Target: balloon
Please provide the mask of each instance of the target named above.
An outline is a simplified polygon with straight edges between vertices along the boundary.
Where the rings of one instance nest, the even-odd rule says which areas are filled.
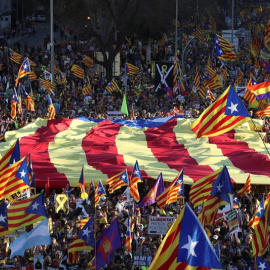
[[[81,197],[82,199],[86,199],[88,196],[89,195],[85,192],[83,192],[82,194],[81,192]]]

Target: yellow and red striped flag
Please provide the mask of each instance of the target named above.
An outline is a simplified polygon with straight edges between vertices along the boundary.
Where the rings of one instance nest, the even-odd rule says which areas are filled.
[[[136,161],[130,178],[129,187],[130,191],[130,195],[134,198],[136,202],[138,202],[140,201],[140,197],[138,189],[138,182],[142,182],[142,180],[139,166],[137,160]]]
[[[217,38],[219,43],[218,43],[221,48],[223,49],[227,49],[233,51],[234,49],[234,44],[233,44],[226,39],[221,36],[216,34],[216,38]]]
[[[139,73],[140,71],[139,67],[133,65],[129,63],[127,63],[125,64],[126,74],[129,75],[133,75]]]
[[[95,204],[96,206],[99,202],[101,198],[102,197],[107,194],[106,193],[106,192],[104,187],[100,179],[99,182],[95,190]]]
[[[20,160],[20,149],[19,140],[16,140],[12,146],[7,151],[2,157],[0,160],[0,172],[2,171],[12,164]]]
[[[49,80],[45,80],[40,78],[39,80],[40,82],[40,86],[46,90],[49,94],[55,95],[53,91],[55,89],[56,85],[51,83]]]
[[[268,51],[270,48],[270,20],[269,20],[265,28],[264,44]]]
[[[266,108],[267,104],[267,99],[261,99],[259,102],[258,107],[259,109],[264,110]]]
[[[193,132],[197,135],[197,138],[204,137],[210,137],[220,135],[225,133],[233,129],[243,123],[247,121],[250,116],[247,110],[243,104],[231,85],[200,115],[200,117],[193,122],[190,127]]]
[[[17,198],[16,193],[17,192],[21,192],[29,188],[29,180],[27,162],[26,158],[25,157],[20,160],[12,164],[3,170],[1,170],[0,183],[0,201],[4,198],[6,198],[10,201]]]
[[[205,36],[201,28],[197,25],[195,25],[193,29],[192,35],[195,36],[196,36],[196,39],[197,37],[199,41],[203,41],[205,37]]]
[[[215,97],[209,87],[207,90],[207,96],[206,97],[210,99],[210,100],[212,103],[215,99]]]
[[[247,194],[250,194],[251,192],[251,182],[250,175],[249,175],[246,181],[246,182],[242,188],[237,192],[240,197],[244,197],[246,193]]]
[[[15,87],[17,86],[20,79],[27,75],[31,72],[31,70],[28,58],[26,58],[20,67],[17,78],[16,77],[15,83]]]
[[[256,99],[253,93],[248,87],[249,86],[256,84],[256,82],[251,76],[249,82],[250,83],[248,83],[246,91],[243,97],[243,98],[251,104],[255,102]]]
[[[35,67],[37,66],[37,64],[31,60],[29,58],[29,62],[30,66]]]
[[[90,68],[93,67],[94,63],[93,59],[88,56],[84,55],[83,58],[82,64],[83,63],[88,67]]]
[[[128,185],[128,177],[127,170],[125,170],[121,172],[112,177],[106,181],[109,186],[108,192],[111,193],[112,193],[116,190],[124,186]]]
[[[222,169],[223,168],[221,168],[210,174],[205,177],[204,177],[197,181],[193,184],[190,190],[189,197],[191,201],[194,208],[198,207],[198,206],[203,204],[206,200],[212,189],[212,186],[214,182],[220,173]]]
[[[31,225],[40,221],[48,217],[46,210],[44,206],[44,197],[43,193],[39,193],[26,199],[13,201],[11,206],[8,208],[7,212],[8,228],[0,227],[0,236],[3,236],[13,232],[23,227]]]
[[[199,72],[197,67],[196,69],[194,79],[194,83],[193,81],[194,86],[198,89],[200,84],[200,77]]]
[[[47,95],[48,103],[49,119],[54,119],[56,114],[56,112],[50,96],[49,94]]]
[[[31,71],[27,76],[27,77],[29,81],[33,81],[37,80],[37,76],[34,71]]]
[[[17,53],[11,49],[9,49],[9,56],[10,60],[11,60],[16,63],[19,64],[21,63],[22,55],[21,55]]]
[[[212,69],[211,61],[211,57],[209,56],[206,68],[207,75],[211,78],[214,78],[216,75],[215,71]]]
[[[125,245],[127,249],[128,252],[132,252],[132,243],[134,228],[134,219],[133,212],[131,209],[131,212],[129,216],[128,215],[127,226],[126,237],[125,241]]]
[[[219,88],[223,86],[222,79],[221,81],[220,75],[214,75],[216,76],[212,78],[208,81],[207,81],[205,86],[206,88],[215,89]]]
[[[266,117],[270,117],[270,104],[268,105],[263,109],[256,112],[257,115],[262,119]]]
[[[83,89],[82,87],[82,92],[84,96],[92,94],[91,93],[91,85],[89,77],[88,76],[84,78]]]
[[[85,75],[83,68],[82,68],[79,66],[75,64],[74,64],[71,69],[71,70],[73,73],[73,75],[79,78],[84,79]]]

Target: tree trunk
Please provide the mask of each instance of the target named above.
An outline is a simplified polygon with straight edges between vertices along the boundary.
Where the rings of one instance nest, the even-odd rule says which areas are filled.
[[[113,78],[113,62],[110,58],[110,56],[108,60],[104,62],[104,66],[106,70],[106,78],[109,83]]]

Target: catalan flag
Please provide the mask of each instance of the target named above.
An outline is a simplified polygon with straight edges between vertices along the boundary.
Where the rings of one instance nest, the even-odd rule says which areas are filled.
[[[136,202],[138,202],[140,201],[140,197],[138,189],[138,182],[142,182],[142,180],[139,165],[137,159],[136,161],[130,178],[129,187],[130,191],[130,195],[134,198]]]
[[[127,170],[125,170],[121,172],[112,177],[106,181],[109,186],[108,192],[111,193],[112,193],[116,190],[124,186],[128,185],[128,177]]]
[[[20,149],[19,140],[16,140],[12,146],[10,148],[3,156],[0,160],[0,172],[2,171],[12,164],[17,162],[21,159],[20,156]]]
[[[174,184],[170,189],[167,195],[166,205],[168,205],[177,201],[178,198],[183,197],[183,169],[179,174],[177,180]]]
[[[221,48],[230,50],[234,50],[234,45],[230,42],[221,36],[216,34],[215,37],[215,44],[218,44]]]
[[[221,81],[220,75],[216,75],[216,76],[212,78],[208,81],[207,81],[205,86],[206,88],[215,89],[219,88],[223,86],[222,79]]]
[[[50,116],[49,114],[49,119],[54,119],[55,117],[56,112],[50,96],[51,95],[47,94],[48,104],[48,109]]]
[[[33,81],[37,80],[37,76],[34,71],[30,71],[28,75],[27,76],[27,77],[29,81]]]
[[[206,92],[206,97],[209,98],[212,103],[215,99],[215,97],[210,89],[208,88]]]
[[[80,252],[85,250],[87,251],[91,251],[95,247],[94,226],[94,217],[91,217],[80,231],[77,237],[69,246],[68,251],[68,255],[69,263],[76,264],[78,261],[80,254]]]
[[[24,87],[21,87],[21,89],[22,97],[24,98],[25,106],[27,111],[35,111],[34,104],[34,102],[30,96],[26,91]]]
[[[82,167],[81,174],[79,179],[78,186],[80,187],[81,193],[85,192],[85,184],[84,169],[84,164]]]
[[[270,270],[270,266],[265,260],[260,257],[256,257],[255,259],[256,267],[255,269],[262,270]],[[251,270],[251,267],[250,268]]]
[[[249,86],[247,86],[247,90],[250,90],[258,100],[265,99],[269,98],[270,96],[270,80],[265,82],[264,82]]]
[[[8,229],[0,227],[0,236],[3,236],[13,232],[23,227],[31,225],[44,219],[48,217],[44,204],[44,196],[42,192],[41,194],[37,194],[26,199],[13,201],[11,206],[8,208],[7,215],[8,225]]]
[[[197,25],[196,24],[193,28],[193,30],[192,35],[196,37],[196,39],[197,37],[199,41],[203,41],[204,37],[205,37],[203,32],[201,28]]]
[[[245,194],[250,194],[251,192],[251,180],[250,175],[249,175],[246,181],[246,182],[242,188],[238,191],[238,195],[241,197],[245,197]]]
[[[263,256],[266,252],[268,250],[269,242],[269,232],[268,234],[269,226],[269,211],[270,205],[268,201],[265,207],[265,210],[261,218],[256,227],[254,227],[253,235],[252,240],[252,246],[253,256]]]
[[[17,108],[19,101],[19,99],[16,91],[14,87],[13,92],[11,103],[11,118],[14,119],[17,115]]]
[[[219,260],[205,231],[201,225],[198,219],[188,204],[187,203],[182,211],[168,231],[160,246],[148,270],[161,270],[166,269],[170,270],[181,269],[222,269]]]
[[[58,72],[57,79],[57,83],[60,84],[67,84],[67,82],[65,74],[59,70]]]
[[[26,58],[20,67],[18,74],[18,75],[15,82],[15,85],[16,87],[19,81],[19,79],[20,79],[27,75],[31,72],[30,64],[28,58]]]
[[[88,67],[90,68],[94,66],[94,62],[93,59],[92,59],[88,56],[84,55],[83,58],[82,64],[83,63]]]
[[[89,77],[88,76],[84,78],[82,92],[84,96],[92,94],[91,93],[91,85]]]
[[[270,104],[266,106],[267,107],[263,109],[256,112],[257,115],[262,119],[266,117],[270,117]]]
[[[128,215],[127,224],[127,228],[125,241],[125,245],[127,249],[128,252],[132,252],[132,243],[134,227],[134,219],[133,212],[132,210],[130,215]]]
[[[100,179],[98,183],[98,184],[95,190],[95,205],[99,205],[98,204],[101,198],[102,197],[107,194],[106,193],[106,192],[104,187]]]
[[[16,63],[19,64],[21,63],[22,55],[19,54],[15,52],[11,49],[9,49],[9,56],[10,60],[11,60]]]
[[[126,63],[125,66],[126,74],[130,76],[131,75],[133,75],[139,73],[140,71],[139,67],[137,67],[129,63]]]
[[[29,62],[30,66],[35,67],[37,66],[37,64],[31,60],[29,58]]]
[[[227,49],[221,48],[219,44],[215,44],[216,48],[216,57],[217,57],[225,61],[235,61],[237,59],[237,55],[234,52],[234,51]]]
[[[49,94],[55,95],[53,91],[55,89],[56,85],[51,83],[49,80],[45,80],[40,78],[39,80],[40,82],[40,87],[45,89],[48,93]]]
[[[248,82],[247,88],[243,97],[243,98],[251,104],[255,102],[256,99],[254,95],[250,89],[249,90],[248,86],[251,86],[257,84],[257,83],[251,76],[249,82],[249,84]]]
[[[270,50],[270,20],[269,20],[265,28],[264,44],[268,51]]]
[[[264,110],[267,106],[267,99],[263,99],[259,101],[258,108],[262,110]]]
[[[12,164],[3,170],[1,170],[0,183],[0,201],[4,198],[6,198],[10,201],[17,198],[16,194],[17,192],[21,192],[26,189],[29,188],[29,179],[28,174],[27,161],[25,157],[20,160],[19,161]]]
[[[158,197],[157,195],[157,203],[160,209],[164,209],[167,203],[168,195],[171,190],[177,185],[179,184],[179,180],[182,172],[182,170],[176,177],[168,186]]]
[[[216,179],[219,175],[222,170],[222,168],[221,168],[210,174],[205,177],[204,177],[197,181],[193,184],[190,190],[189,197],[191,201],[194,208],[198,207],[198,206],[203,204],[207,201],[206,200],[212,189],[213,184]]]
[[[214,182],[209,196],[208,196],[206,201],[203,207],[203,209],[205,217],[204,224],[209,225],[213,225],[215,222],[216,215],[218,211],[218,208],[222,206],[227,204],[231,204],[232,206],[232,187],[230,177],[227,169],[225,165],[224,167]]]
[[[254,229],[258,224],[259,222],[262,218],[264,214],[265,210],[265,208],[267,200],[263,199],[265,198],[263,197],[260,202],[254,213],[253,217],[250,220],[248,225],[252,228]]]
[[[249,114],[247,110],[242,103],[238,96],[235,92],[232,86],[229,86],[200,116],[199,118],[194,121],[191,125],[191,129],[197,136],[197,138],[204,137],[210,137],[220,135],[225,133],[233,129],[243,123],[247,121]]]
[[[161,172],[157,179],[155,183],[148,193],[142,200],[137,206],[136,204],[136,208],[140,208],[148,206],[155,203],[157,201],[157,197],[161,195],[164,191],[164,185],[162,173]],[[178,189],[179,191],[179,188]]]
[[[83,68],[82,68],[79,66],[75,64],[74,64],[71,69],[71,70],[73,73],[73,75],[79,78],[84,79],[85,75]]]
[[[194,79],[193,85],[198,89],[200,84],[200,75],[197,67],[196,69]]]

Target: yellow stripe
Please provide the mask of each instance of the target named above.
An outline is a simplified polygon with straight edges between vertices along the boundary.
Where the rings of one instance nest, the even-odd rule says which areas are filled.
[[[91,179],[95,179],[94,183],[98,183],[98,179],[103,179],[108,177],[92,167],[88,165],[88,163],[85,152],[82,147],[82,140],[86,135],[92,128],[97,126],[97,124],[93,122],[87,122],[75,119],[74,119],[67,130],[58,133],[55,137],[54,142],[49,143],[48,149],[51,162],[53,163],[56,168],[58,172],[65,174],[72,187],[73,186],[77,186],[80,175],[82,164],[84,164],[84,174],[87,183]]]
[[[193,120],[187,119],[178,119],[178,124],[175,126],[174,131],[176,135],[177,140],[179,144],[184,144],[191,157],[197,161],[199,165],[208,165],[215,171],[223,167],[224,165],[227,166],[230,176],[238,183],[245,183],[249,173],[246,173],[234,166],[232,162],[227,157],[223,155],[222,151],[218,148],[216,144],[212,144],[208,143],[208,138],[205,137],[194,139],[195,135],[189,128],[189,123]],[[242,125],[235,129],[236,133],[235,138],[241,141],[250,142],[250,139],[259,138],[257,133],[253,131],[248,130],[249,127],[247,123]],[[249,145],[249,147],[256,149],[256,151],[263,153],[263,144],[262,142],[254,145]],[[262,176],[250,174],[252,179],[252,183],[262,183]],[[264,177],[265,184],[269,181],[267,176]],[[267,154],[265,148],[264,153]]]
[[[169,168],[167,164],[158,161],[153,154],[150,148],[148,148],[146,138],[144,132],[145,129],[136,129],[126,126],[122,126],[119,131],[118,135],[117,135],[115,140],[119,155],[123,155],[124,160],[127,166],[134,166],[135,160],[137,160],[141,170],[145,170],[150,177],[156,178],[159,176],[160,172],[162,172],[164,180],[171,182],[179,172],[177,170]],[[188,183],[193,183],[192,179],[184,175],[184,181]]]
[[[253,94],[258,95],[265,94],[269,92],[270,92],[270,86],[266,86],[268,87],[261,88],[257,90],[251,90]]]

